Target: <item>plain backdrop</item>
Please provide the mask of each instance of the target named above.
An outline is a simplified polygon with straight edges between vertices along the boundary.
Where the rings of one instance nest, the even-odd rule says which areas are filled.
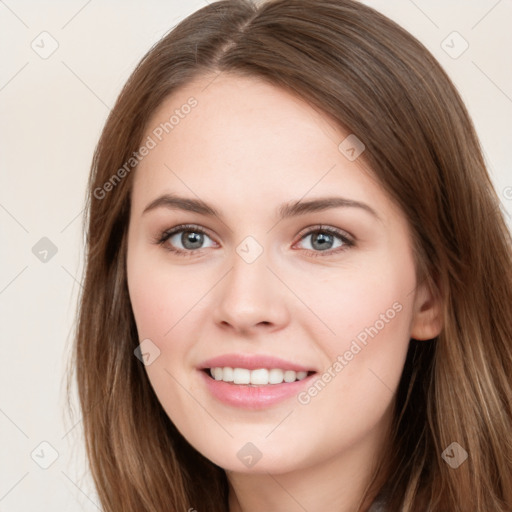
[[[0,203],[1,249],[0,281],[1,343],[0,374],[0,512],[95,511],[100,509],[84,456],[80,412],[73,418],[66,413],[65,371],[70,349],[83,261],[82,215],[85,190],[92,154],[106,117],[129,74],[148,49],[183,18],[206,4],[205,0],[129,1],[72,0],[47,2],[0,0],[0,106],[1,174]],[[478,132],[492,177],[509,223],[512,210],[512,175],[510,168],[512,101],[511,31],[512,3],[508,0],[396,0],[365,1],[402,25],[428,47],[450,75],[467,105]]]

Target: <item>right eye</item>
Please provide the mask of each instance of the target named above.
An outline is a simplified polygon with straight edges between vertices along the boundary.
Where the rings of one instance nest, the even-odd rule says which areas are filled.
[[[203,245],[206,237],[211,239],[204,229],[196,225],[181,225],[164,231],[156,241],[166,249],[178,255],[187,257],[192,256],[204,248]]]

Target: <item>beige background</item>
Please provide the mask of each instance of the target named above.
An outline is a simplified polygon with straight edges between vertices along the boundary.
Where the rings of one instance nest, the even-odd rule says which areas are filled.
[[[144,53],[182,18],[206,4],[202,1],[117,1],[83,0],[43,2],[0,0],[0,40],[1,44],[0,91],[1,168],[0,219],[2,247],[0,273],[1,350],[0,371],[0,510],[4,512],[51,511],[94,511],[99,509],[80,443],[81,427],[79,414],[73,421],[64,414],[64,375],[82,269],[82,214],[85,185],[92,153],[107,115],[127,77]],[[433,53],[453,79],[467,105],[475,123],[493,179],[509,221],[512,210],[512,180],[509,153],[512,142],[512,71],[510,51],[512,44],[512,4],[509,0],[449,1],[403,0],[391,1],[365,1],[393,19],[422,41]],[[470,44],[467,50],[456,59],[447,54],[441,44],[455,30]],[[31,250],[42,237],[47,237],[58,250],[45,264]],[[453,35],[447,40],[454,53],[462,48],[463,40]],[[58,43],[58,49],[45,60],[31,47],[32,41],[40,53]],[[59,455],[47,470],[40,467],[51,462],[54,449]]]

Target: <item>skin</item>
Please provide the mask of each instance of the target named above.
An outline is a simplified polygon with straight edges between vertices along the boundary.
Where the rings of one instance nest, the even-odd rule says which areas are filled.
[[[429,340],[440,332],[439,307],[425,287],[418,281],[407,220],[364,166],[361,157],[351,162],[337,148],[346,135],[325,115],[298,98],[260,80],[223,73],[214,80],[206,75],[169,96],[149,121],[145,138],[193,95],[199,104],[142,160],[134,174],[127,258],[128,285],[140,341],[149,338],[161,354],[145,369],[162,407],[186,439],[203,455],[226,470],[230,484],[230,512],[354,510],[362,494],[375,461],[387,439],[395,393],[401,374],[410,338]],[[206,359],[228,353],[270,354],[317,369],[321,374],[349,349],[356,336],[377,321],[394,303],[402,308],[336,375],[308,404],[300,404],[295,396],[261,411],[245,410],[221,403],[209,393],[196,366]],[[336,195],[369,205],[378,216],[356,207],[338,207],[279,220],[275,212],[281,203]],[[145,207],[164,192],[202,200],[220,210],[223,219],[162,207],[143,213]],[[163,232],[184,223],[198,225],[208,232],[201,247],[189,258],[167,251],[166,246],[185,250],[180,233],[163,244],[154,243]],[[307,230],[321,224],[347,232],[355,244],[333,253],[343,243],[335,236],[321,250]],[[235,250],[248,235],[261,245],[263,253],[249,265]],[[249,469],[236,455],[247,442],[253,442],[263,457]]]

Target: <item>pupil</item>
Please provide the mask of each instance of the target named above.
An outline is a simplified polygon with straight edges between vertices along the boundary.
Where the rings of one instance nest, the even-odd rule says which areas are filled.
[[[331,247],[326,247],[326,245],[332,244],[332,235],[322,233],[318,233],[314,235],[313,236],[313,247],[317,248],[322,249],[328,249]],[[316,247],[315,246],[315,244],[319,244],[318,243],[320,244]]]
[[[190,249],[195,249],[200,247],[202,243],[203,239],[203,233],[198,233],[191,231],[182,233],[182,243],[185,248]]]

